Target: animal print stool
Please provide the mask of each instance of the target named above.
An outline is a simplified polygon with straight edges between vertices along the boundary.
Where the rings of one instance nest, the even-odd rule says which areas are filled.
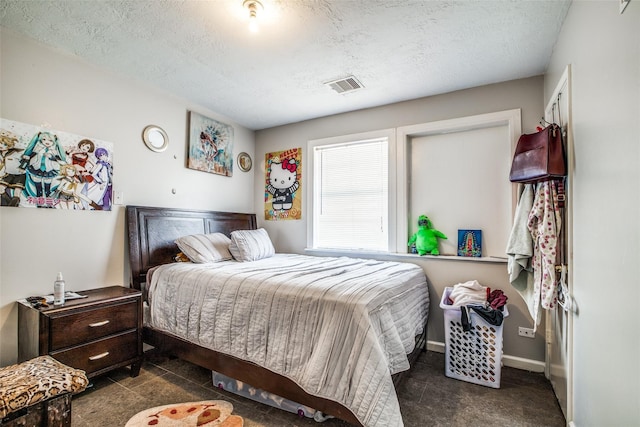
[[[69,427],[71,423],[71,395],[84,390],[89,383],[84,371],[72,368],[61,363],[49,356],[41,356],[22,363],[0,368],[0,426],[7,427],[29,426],[40,427]]]

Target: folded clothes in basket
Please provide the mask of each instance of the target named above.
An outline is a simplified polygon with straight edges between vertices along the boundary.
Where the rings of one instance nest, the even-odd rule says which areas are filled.
[[[486,303],[495,309],[501,309],[506,303],[508,298],[502,290],[497,289],[491,290],[491,288],[483,286],[477,280],[474,280],[463,283],[456,284],[452,289],[448,296],[448,300],[452,306],[461,307],[467,305],[483,305]]]
[[[448,297],[452,306],[460,307],[471,304],[482,304],[486,302],[490,294],[490,288],[483,286],[476,280],[472,280],[464,283],[455,284]]]
[[[487,301],[492,308],[502,311],[507,302],[508,298],[503,292],[502,290],[496,289],[490,293]]]
[[[461,307],[461,322],[463,331],[467,332],[471,330],[472,325],[471,322],[471,318],[469,310],[472,310],[490,324],[497,326],[500,326],[503,322],[504,315],[502,311],[480,305],[469,305]]]
[[[502,324],[504,316],[502,311],[494,309],[491,307],[477,306],[473,305],[469,307],[489,323],[493,325],[499,326]]]

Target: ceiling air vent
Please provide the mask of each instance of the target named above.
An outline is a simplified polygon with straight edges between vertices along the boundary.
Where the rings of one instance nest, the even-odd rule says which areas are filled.
[[[323,83],[336,92],[342,94],[352,92],[356,90],[360,89],[364,87],[354,76],[348,76],[348,77]]]

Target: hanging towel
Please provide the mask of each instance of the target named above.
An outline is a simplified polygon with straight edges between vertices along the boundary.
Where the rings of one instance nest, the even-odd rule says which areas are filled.
[[[533,280],[533,268],[531,262],[533,255],[533,240],[532,235],[529,229],[529,216],[534,204],[535,184],[524,184],[522,193],[517,206],[515,214],[513,227],[508,242],[506,250],[508,257],[508,262],[507,266],[508,270],[510,283],[519,293],[527,305],[529,313],[534,320],[535,325],[539,324],[541,317],[540,307],[538,302],[540,298],[535,295]]]
[[[551,309],[555,307],[557,300],[557,289],[558,283],[555,268],[558,257],[558,244],[561,227],[561,214],[558,202],[557,181],[545,181],[538,185],[533,207],[529,215],[529,223],[528,227],[534,240],[534,254],[532,259],[534,290],[538,298],[540,306],[545,309]]]

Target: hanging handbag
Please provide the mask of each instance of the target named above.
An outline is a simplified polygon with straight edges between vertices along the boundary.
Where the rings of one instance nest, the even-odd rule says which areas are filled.
[[[520,183],[534,183],[554,179],[560,179],[566,176],[566,165],[565,152],[562,137],[562,129],[556,124],[551,124],[539,132],[532,134],[523,134],[518,140],[514,154],[510,174],[510,181]]]

